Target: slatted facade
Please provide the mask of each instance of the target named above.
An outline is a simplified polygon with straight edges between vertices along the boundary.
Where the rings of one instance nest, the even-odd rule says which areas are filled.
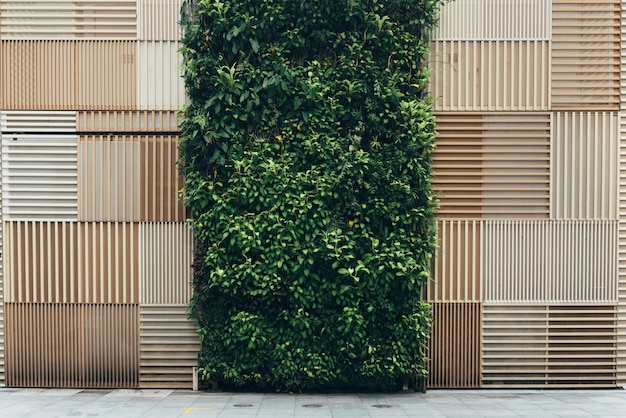
[[[440,197],[439,252],[432,263],[433,282],[426,287],[424,299],[432,303],[435,327],[431,347],[431,387],[539,388],[610,387],[626,385],[626,126],[626,0],[456,0],[443,6],[440,26],[431,35],[431,91],[438,123],[438,141],[434,156],[434,185]],[[462,360],[467,335],[457,325],[468,322],[458,313],[479,311],[480,337],[478,381],[462,380]],[[450,332],[442,333],[441,326],[449,326]]]
[[[181,72],[179,13],[182,0],[101,0],[85,1],[39,0],[22,1],[0,0],[0,175],[0,385],[27,387],[162,388],[172,387],[191,388],[199,347],[195,324],[187,319],[191,288],[192,237],[179,194],[183,181],[177,170],[179,121],[177,113],[186,100]]]

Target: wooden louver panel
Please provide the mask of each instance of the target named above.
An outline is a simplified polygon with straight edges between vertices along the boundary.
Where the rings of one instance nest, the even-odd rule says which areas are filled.
[[[138,281],[139,272],[138,247],[138,226],[128,223],[27,222],[6,222],[4,228],[7,241],[11,246],[11,251],[7,256],[5,271],[7,278],[5,295],[7,302],[84,303],[138,303]]]
[[[483,341],[482,382],[483,387],[615,387],[616,383],[615,364],[615,334],[616,328],[615,305],[562,305],[552,306],[484,305],[482,341]]]
[[[75,135],[21,134],[4,134],[2,138],[3,211],[5,220],[58,219],[76,220],[77,215],[77,159],[76,148],[77,140]]]
[[[138,63],[137,67],[138,93],[138,105],[139,109],[158,110],[178,110],[185,102],[185,91],[181,68],[182,56],[178,53],[179,43],[170,41],[139,41],[138,46]]]
[[[80,304],[52,304],[6,303],[7,333],[6,349],[7,361],[7,386],[77,388],[84,387],[107,388],[130,388],[138,386],[139,366],[139,324],[138,305]]]
[[[441,203],[439,214],[442,218],[479,218],[484,217],[497,218],[547,218],[549,211],[549,145],[550,139],[549,116],[545,114],[510,114],[488,115],[442,113],[437,115],[438,125],[438,135],[433,164],[435,189],[440,193]]]
[[[573,0],[553,0],[552,41],[552,64],[551,68],[552,80],[552,109],[557,110],[571,109],[592,110],[619,110],[620,92],[620,0],[577,1]]]
[[[430,369],[426,384],[427,388],[475,388],[480,386],[480,334],[481,330],[480,321],[480,312],[481,308],[479,303],[434,303],[432,307],[433,311],[433,329],[429,344]]]
[[[432,69],[429,87],[431,93],[435,100],[433,106],[436,111],[539,111],[549,109],[549,43],[545,41],[436,41],[431,44],[429,65]]]
[[[177,136],[143,136],[121,135],[117,136],[86,135],[79,137],[79,219],[87,221],[100,221],[104,220],[121,221],[185,221],[185,210],[177,195],[182,186],[182,179],[178,174],[176,163],[178,157]]]
[[[86,132],[146,132],[171,133],[179,131],[176,111],[79,111],[76,116],[77,122],[77,129],[79,133]]]
[[[99,38],[119,38],[136,39],[137,26],[136,21],[136,1],[129,0],[83,1],[33,0],[25,1],[3,0],[0,4],[0,37],[7,39],[46,39],[57,38],[65,39],[78,38],[84,39]]]
[[[142,305],[140,309],[141,318],[140,375],[140,387],[145,388],[157,387],[180,388],[192,388],[192,368],[198,364],[198,353],[200,349],[196,324],[187,318],[187,304],[182,305]]]
[[[192,292],[191,283],[191,271],[193,242],[191,230],[186,223],[181,222],[177,223],[140,223],[140,287],[141,291],[140,304],[186,304],[190,301]]]
[[[551,35],[551,0],[457,0],[445,4],[441,9],[439,25],[433,32],[432,39],[439,40],[549,40]]]
[[[484,270],[484,301],[489,302],[528,303],[617,303],[618,225],[616,221],[486,221],[484,228],[483,266]]]
[[[552,117],[551,144],[552,155],[551,164],[551,217],[561,219],[618,219],[619,176],[618,172],[619,154],[619,118],[617,113],[605,112],[555,112]]]
[[[1,81],[3,109],[18,110],[59,110],[132,109],[136,108],[137,87],[137,70],[136,61],[137,41],[5,41],[1,42],[0,68],[4,74]]]
[[[440,248],[436,255],[433,267],[433,280],[427,285],[426,300],[433,302],[481,302],[481,287],[482,275],[480,262],[482,249],[482,223],[478,221],[442,220],[438,226],[438,236]]]
[[[181,29],[178,24],[180,17],[180,12],[182,0],[137,0],[138,10],[138,14],[137,18],[138,22],[138,39],[143,40],[179,40],[181,36]]]

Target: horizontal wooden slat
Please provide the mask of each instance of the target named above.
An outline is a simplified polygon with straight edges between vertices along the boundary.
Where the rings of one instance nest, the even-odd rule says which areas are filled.
[[[485,304],[483,310],[483,340],[482,387],[552,387],[616,387],[615,363],[615,344],[616,312],[615,305],[540,305],[530,306]],[[518,338],[510,339],[510,334],[517,334]],[[598,332],[599,328],[607,332]]]
[[[438,129],[437,146],[433,156],[434,187],[440,193],[441,205],[439,213],[442,218],[479,218],[483,217],[500,218],[547,218],[549,213],[549,179],[550,135],[549,116],[545,114],[485,114],[437,113]]]
[[[141,351],[140,374],[140,387],[149,388],[153,387],[166,388],[192,388],[192,368],[197,365],[197,356],[200,349],[195,323],[187,319],[187,305],[183,304],[173,305],[141,305]]]

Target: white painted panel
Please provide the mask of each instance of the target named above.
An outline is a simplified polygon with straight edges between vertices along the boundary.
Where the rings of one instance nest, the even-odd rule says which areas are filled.
[[[179,109],[185,102],[185,94],[184,83],[181,73],[182,56],[178,53],[179,43],[170,41],[144,41],[138,43],[138,50],[137,54],[139,62],[137,67],[138,99],[140,109],[147,110]]]
[[[4,220],[28,220],[33,219],[44,220],[77,219],[77,135],[18,134],[2,135],[2,195]]]
[[[614,221],[485,221],[483,246],[484,302],[511,303],[616,303],[618,287],[618,223]]]
[[[433,31],[432,38],[436,40],[549,40],[551,35],[551,0],[456,0],[445,4],[441,9],[439,26]]]
[[[137,0],[137,15],[138,39],[143,40],[179,40],[181,36],[181,29],[178,23],[180,19],[180,11],[182,0]]]
[[[49,133],[63,132],[64,133],[76,131],[76,112],[70,111],[0,111],[0,128],[2,131],[30,133],[36,132]]]

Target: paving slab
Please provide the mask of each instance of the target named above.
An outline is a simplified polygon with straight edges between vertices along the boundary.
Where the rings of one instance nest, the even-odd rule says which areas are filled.
[[[437,417],[521,417],[544,418],[575,417],[626,418],[626,391],[620,389],[610,390],[464,390],[431,390],[426,393],[404,392],[385,394],[287,394],[233,393],[216,391],[196,392],[181,390],[142,390],[130,389],[108,390],[0,388],[0,417],[14,418],[63,418],[67,417],[96,418],[102,417],[121,418],[149,417],[154,418],[328,418],[386,417],[390,418]]]

